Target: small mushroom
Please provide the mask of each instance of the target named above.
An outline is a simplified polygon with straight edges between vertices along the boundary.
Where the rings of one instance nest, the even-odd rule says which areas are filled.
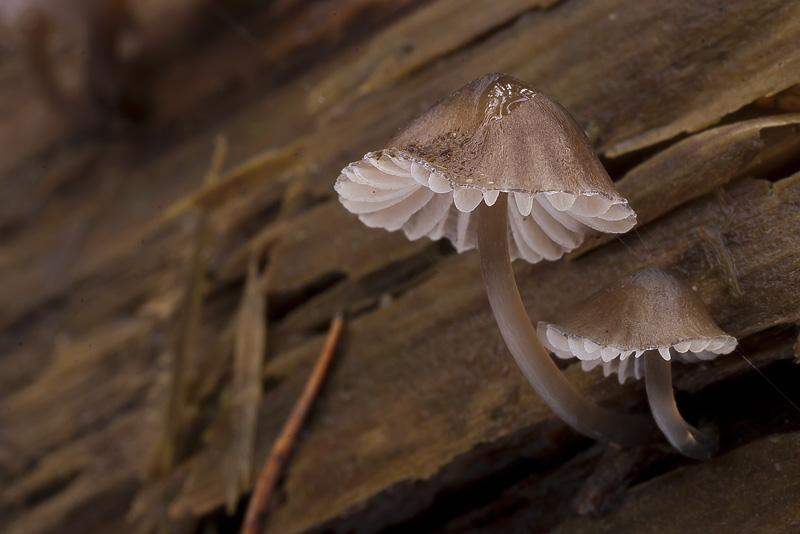
[[[623,278],[592,296],[566,319],[558,324],[539,323],[538,332],[545,345],[560,358],[579,358],[584,371],[601,366],[605,375],[617,374],[620,384],[630,377],[637,379],[645,377],[649,403],[657,424],[672,445],[687,457],[707,460],[716,449],[717,437],[689,425],[681,416],[674,401],[670,363],[673,359],[684,362],[697,362],[711,359],[734,350],[737,341],[719,328],[711,318],[703,302],[688,284],[655,267],[648,267]]]
[[[402,229],[409,239],[447,237],[459,252],[478,248],[490,303],[506,344],[526,377],[553,411],[576,430],[597,439],[633,446],[649,441],[653,427],[645,417],[617,414],[588,402],[562,375],[537,337],[518,292],[510,262],[518,257],[534,263],[543,259],[555,260],[581,244],[586,233],[597,231],[621,233],[632,229],[637,217],[616,190],[580,127],[562,106],[538,90],[506,74],[488,74],[464,86],[397,133],[386,149],[371,153],[344,168],[335,185],[342,204],[368,226],[394,230]]]

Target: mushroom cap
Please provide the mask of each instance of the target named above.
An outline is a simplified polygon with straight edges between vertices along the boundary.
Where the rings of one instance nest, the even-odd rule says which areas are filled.
[[[737,344],[736,338],[728,335],[716,325],[696,292],[686,283],[656,267],[648,267],[623,278],[612,285],[594,294],[568,318],[556,324],[540,322],[537,329],[540,338],[545,346],[560,358],[568,359],[575,357],[579,358],[585,371],[602,365],[605,376],[615,372],[622,384],[630,375],[639,380],[644,375],[644,362],[640,358],[645,351],[656,349],[665,360],[676,359],[685,363],[714,359],[717,355],[731,353]]]
[[[509,241],[512,258],[521,257],[532,263],[545,259],[554,260],[580,245],[586,233],[594,231],[624,233],[635,225],[636,215],[616,190],[582,130],[565,109],[553,99],[521,81],[505,74],[488,74],[468,84],[443,100],[397,133],[386,149],[366,154],[363,159],[344,168],[335,185],[343,205],[369,226],[395,230],[402,229],[409,239],[448,237],[459,252],[475,248],[477,243],[471,213],[482,201],[492,206],[501,192],[513,194],[514,202],[509,202]]]

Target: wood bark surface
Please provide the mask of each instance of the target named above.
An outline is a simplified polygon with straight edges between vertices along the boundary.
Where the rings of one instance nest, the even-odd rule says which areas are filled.
[[[743,532],[795,532],[800,527],[797,449],[800,436],[799,335],[800,283],[800,4],[791,1],[517,0],[494,2],[345,0],[308,3],[282,0],[223,11],[209,37],[160,70],[152,85],[153,115],[146,127],[105,136],[80,135],[48,113],[27,73],[22,49],[3,35],[0,82],[0,204],[0,532],[27,534],[59,533],[236,530],[256,474],[308,376],[332,316],[342,310],[348,319],[334,365],[294,451],[270,514],[266,532],[618,532],[711,531],[722,523]],[[461,85],[494,70],[508,73],[542,88],[574,114],[639,217],[639,228],[618,238],[594,238],[559,262],[514,265],[523,299],[533,321],[558,319],[599,288],[647,264],[670,268],[694,284],[720,326],[740,340],[740,351],[712,362],[674,367],[678,404],[689,419],[718,429],[721,453],[705,464],[681,459],[663,443],[642,450],[618,452],[577,435],[555,418],[517,370],[496,328],[483,288],[477,253],[456,254],[449,244],[366,228],[340,205],[332,186],[342,167],[385,142],[399,127]],[[588,397],[619,410],[647,412],[644,384],[626,384],[564,365],[567,376]],[[218,133],[228,138],[228,161],[216,184],[203,184]],[[258,256],[266,265],[261,284],[253,279]],[[257,355],[238,353],[236,347],[253,346]],[[200,324],[185,326],[194,312]]]

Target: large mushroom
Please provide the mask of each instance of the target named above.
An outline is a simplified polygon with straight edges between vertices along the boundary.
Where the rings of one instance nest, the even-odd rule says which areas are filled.
[[[385,149],[368,154],[344,168],[335,185],[342,204],[368,226],[392,231],[402,229],[409,239],[447,237],[459,252],[478,247],[488,298],[505,342],[525,376],[555,413],[576,430],[593,438],[628,445],[639,445],[652,439],[652,423],[642,416],[617,414],[585,400],[560,372],[537,337],[518,292],[510,261],[518,257],[534,263],[543,259],[555,260],[581,244],[585,234],[596,231],[623,233],[635,225],[635,215],[613,185],[579,125],[559,103],[524,82],[504,74],[488,74],[464,86],[398,132]]]
[[[680,415],[673,394],[670,362],[674,360],[692,363],[711,359],[731,352],[737,344],[736,338],[728,335],[716,325],[699,297],[688,284],[655,267],[648,267],[627,276],[592,296],[559,324],[539,323],[538,332],[545,345],[560,358],[580,358],[582,367],[586,371],[601,366],[605,375],[617,374],[620,384],[630,377],[645,378],[649,403],[657,424],[672,445],[686,456],[697,459],[708,459],[716,449],[717,437],[688,424]]]

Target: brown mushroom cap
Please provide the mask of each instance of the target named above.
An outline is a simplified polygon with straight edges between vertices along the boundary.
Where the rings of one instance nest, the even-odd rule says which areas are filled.
[[[576,357],[581,359],[584,371],[602,365],[605,376],[616,372],[622,384],[630,375],[640,380],[645,370],[640,356],[647,350],[657,350],[666,361],[674,357],[679,361],[690,362],[713,359],[720,354],[730,353],[736,347],[736,339],[728,335],[716,325],[699,297],[688,284],[655,267],[649,267],[636,272],[593,295],[568,318],[556,324],[538,323],[538,333],[545,346],[558,356],[565,359]]]
[[[367,225],[392,230],[402,229],[410,239],[449,237],[459,252],[475,248],[476,242],[472,212],[483,201],[492,206],[501,192],[513,194],[514,202],[508,202],[510,254],[534,263],[543,259],[554,260],[581,244],[585,234],[594,230],[617,233],[629,231],[636,222],[635,214],[615,189],[581,129],[562,106],[536,89],[508,75],[488,74],[468,84],[439,103],[399,132],[384,150],[366,154],[362,160],[348,165],[337,180],[335,188],[343,205]]]

